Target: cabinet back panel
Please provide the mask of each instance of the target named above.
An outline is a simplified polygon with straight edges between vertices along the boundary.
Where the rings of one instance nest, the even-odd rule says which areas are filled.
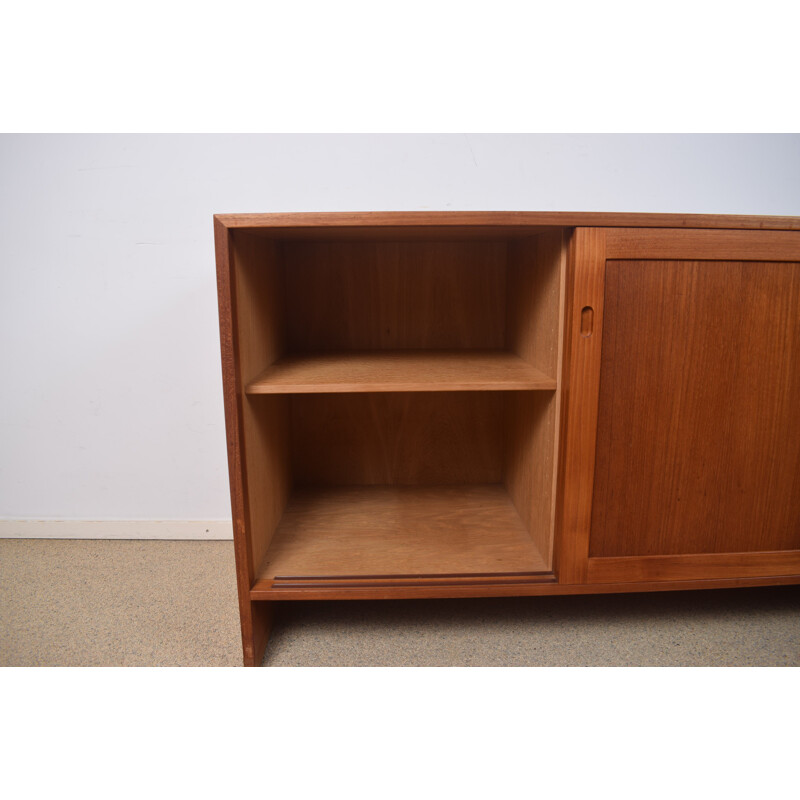
[[[302,352],[339,350],[406,349],[498,349],[505,348],[506,242],[480,241],[467,242],[437,241],[414,242],[350,241],[302,241],[281,243],[282,261],[285,270],[286,314],[289,350]]]
[[[800,550],[800,264],[708,261],[611,261],[607,262],[594,495],[589,555],[612,556]]]
[[[346,485],[500,483],[503,479],[503,393],[490,392],[422,393],[383,393],[302,395],[291,397],[291,454],[294,482],[299,485]]]
[[[237,368],[243,385],[250,381],[281,356],[285,348],[285,343],[282,302],[283,292],[281,284],[282,276],[277,245],[270,240],[241,233],[232,238],[232,258],[234,269]]]

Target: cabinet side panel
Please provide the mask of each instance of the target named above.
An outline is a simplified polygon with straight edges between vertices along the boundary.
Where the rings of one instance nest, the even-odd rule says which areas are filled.
[[[288,399],[284,397],[251,397],[242,395],[242,387],[282,355],[284,349],[283,302],[282,279],[279,246],[272,240],[239,233],[233,237],[233,260],[235,283],[235,319],[237,343],[237,369],[240,382],[237,388],[242,418],[244,465],[244,496],[247,513],[247,527],[250,556],[254,569],[258,568],[285,507],[290,487],[288,440]]]
[[[607,263],[605,339],[603,348],[590,554],[594,557],[641,556],[800,550],[800,263],[732,261],[608,261]]]
[[[248,517],[244,475],[241,377],[238,370],[238,340],[236,326],[235,278],[232,267],[232,237],[230,231],[216,218],[214,225],[217,271],[222,370],[226,423],[226,431],[237,580],[244,662],[246,666],[260,663],[269,633],[271,616],[268,603],[251,603],[249,593],[255,574],[248,528]]]
[[[553,522],[553,474],[555,458],[556,418],[557,399],[554,392],[507,392],[505,396],[505,484],[515,506],[537,548],[546,564],[551,566]]]
[[[232,237],[236,292],[237,365],[244,387],[282,355],[285,349],[283,295],[283,279],[280,261],[279,245],[273,240],[239,232]]]
[[[507,326],[507,348],[550,377],[557,378],[560,331],[562,278],[565,255],[564,233],[560,231],[541,234],[527,239],[509,241],[508,249],[508,268],[507,289],[508,303]]]
[[[509,243],[507,290],[508,296],[507,347],[537,368],[557,381],[557,392],[525,393],[510,393],[506,399],[505,481],[510,495],[534,542],[548,565],[552,564],[555,499],[556,462],[560,398],[561,358],[563,342],[563,312],[566,255],[564,231],[555,231]]]
[[[289,398],[285,396],[245,396],[244,401],[243,416],[245,436],[246,492],[252,561],[257,570],[266,553],[267,549],[285,508],[291,487],[289,444]]]

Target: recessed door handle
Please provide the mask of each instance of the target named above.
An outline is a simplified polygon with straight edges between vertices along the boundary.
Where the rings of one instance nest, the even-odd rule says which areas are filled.
[[[592,335],[593,329],[593,320],[594,314],[592,306],[584,306],[581,312],[580,332],[583,337],[588,337]]]

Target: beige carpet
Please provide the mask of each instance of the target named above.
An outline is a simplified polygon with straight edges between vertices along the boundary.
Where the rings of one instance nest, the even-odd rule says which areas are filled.
[[[800,666],[800,586],[716,591],[621,595],[474,600],[282,604],[264,662],[266,666],[634,666]],[[232,542],[0,540],[0,665],[156,665],[239,666],[240,650]]]

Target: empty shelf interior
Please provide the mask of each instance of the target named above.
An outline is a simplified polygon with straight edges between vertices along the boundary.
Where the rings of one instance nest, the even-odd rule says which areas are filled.
[[[234,275],[235,359],[241,382],[242,454],[248,521],[248,548],[257,579],[251,598],[266,600],[276,579],[318,579],[426,576],[458,580],[463,576],[551,575],[560,396],[561,325],[565,286],[566,239],[562,231],[532,231],[526,238],[442,238],[327,240],[315,237],[284,240],[236,232],[230,239]]]
[[[499,485],[471,485],[467,486],[406,487],[386,486],[304,489],[293,492],[259,571],[257,584],[283,578],[463,575],[546,573],[548,569],[504,487]]]

